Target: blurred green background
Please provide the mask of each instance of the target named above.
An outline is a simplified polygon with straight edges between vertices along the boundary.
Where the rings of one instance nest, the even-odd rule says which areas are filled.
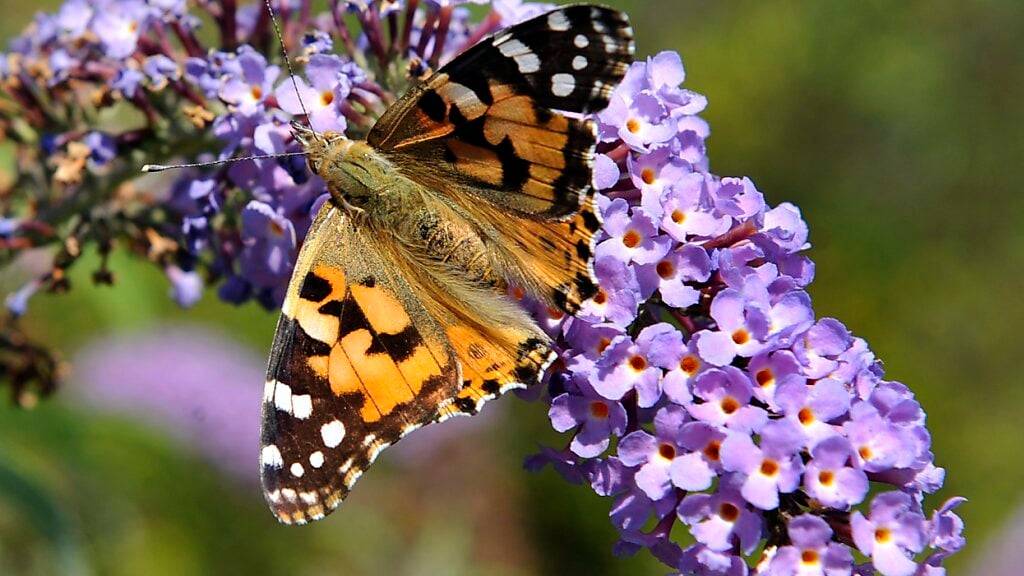
[[[838,316],[885,360],[888,377],[910,384],[927,410],[938,464],[948,469],[946,489],[928,505],[954,494],[971,498],[961,510],[968,526],[969,547],[950,563],[951,574],[983,574],[982,558],[1023,500],[1024,461],[1019,451],[1024,434],[1019,337],[1024,320],[1024,196],[1017,191],[1024,178],[1024,3],[1015,0],[864,2],[760,0],[754,1],[606,0],[632,13],[641,54],[678,49],[688,69],[687,87],[709,96],[711,170],[722,175],[749,175],[772,203],[794,201],[810,224],[817,278],[811,289],[819,316]],[[190,445],[142,422],[90,409],[76,400],[73,376],[69,387],[31,413],[0,407],[0,574],[659,574],[665,571],[648,558],[614,559],[609,551],[616,537],[606,518],[608,502],[561,481],[550,471],[535,475],[521,472],[521,458],[552,438],[542,409],[511,398],[489,408],[487,421],[457,439],[437,437],[430,462],[387,453],[337,516],[311,527],[284,529],[266,512],[254,478],[249,480],[219,472]],[[90,287],[83,269],[70,296],[35,298],[27,320],[32,332],[74,359],[77,350],[98,339],[200,325],[247,345],[259,365],[270,344],[275,317],[255,306],[227,308],[209,294],[195,310],[179,311],[167,298],[165,280],[151,266],[120,257],[113,264],[121,281],[114,289]],[[58,3],[1,1],[0,38],[7,38],[29,22],[33,10]]]

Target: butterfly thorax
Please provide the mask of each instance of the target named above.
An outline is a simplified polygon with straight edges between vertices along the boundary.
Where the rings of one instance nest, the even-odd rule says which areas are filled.
[[[502,284],[503,280],[496,275],[484,240],[465,214],[455,204],[442,202],[436,194],[428,194],[422,186],[406,177],[383,155],[365,142],[338,138],[318,147],[314,143],[308,147],[310,162],[325,182],[335,204],[353,213],[354,219],[359,225],[375,228],[376,232],[392,235],[415,255],[443,266],[463,279],[493,288]]]

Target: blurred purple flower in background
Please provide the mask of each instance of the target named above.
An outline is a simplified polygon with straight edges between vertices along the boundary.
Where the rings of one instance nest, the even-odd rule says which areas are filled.
[[[259,443],[259,417],[263,359],[255,353],[217,334],[194,328],[174,327],[154,332],[101,340],[80,351],[75,360],[74,389],[87,404],[98,410],[113,412],[134,418],[157,427],[199,451],[210,462],[243,482],[255,482],[253,454]]]
[[[704,97],[681,87],[686,75],[679,54],[663,52],[632,64],[606,110],[595,115],[601,141],[595,163],[595,182],[604,225],[593,266],[601,289],[573,318],[535,307],[537,321],[555,340],[561,358],[551,373],[549,416],[554,429],[567,435],[564,448],[546,447],[526,462],[532,471],[549,464],[564,477],[610,499],[619,555],[646,549],[671,569],[686,574],[943,574],[942,561],[965,544],[954,498],[929,515],[923,501],[942,487],[945,471],[935,466],[925,413],[908,387],[888,379],[868,345],[834,318],[816,318],[807,288],[814,276],[806,221],[793,204],[770,205],[749,178],[721,177],[709,171]],[[301,110],[290,80],[281,73],[271,27],[260,6],[201,2],[190,16],[183,1],[69,0],[57,15],[41,14],[0,60],[0,80],[19,114],[0,109],[0,125],[19,148],[18,190],[38,190],[32,199],[0,213],[0,239],[10,254],[40,246],[57,246],[51,270],[7,299],[11,312],[24,313],[36,291],[68,289],[67,270],[89,244],[105,256],[116,242],[144,255],[166,272],[175,300],[186,307],[199,299],[204,285],[217,285],[220,298],[236,304],[253,298],[268,308],[277,308],[324,183],[293,158],[243,161],[221,169],[177,173],[176,180],[149,179],[134,186],[138,164],[234,157],[299,150],[287,125]],[[366,0],[334,3],[326,14],[313,14],[308,5],[278,4],[287,46],[299,67],[296,81],[315,127],[361,138],[416,71],[438,66],[493,31],[545,11],[548,5],[514,0],[494,0],[482,22],[474,23],[464,5],[487,2]],[[173,346],[145,340],[93,351],[81,359],[89,393],[102,405],[133,402],[183,433],[223,438],[210,447],[213,460],[249,475],[255,458],[255,431],[262,360],[241,357],[248,371],[232,365],[221,343],[171,334]],[[99,107],[130,106],[141,124],[116,133],[70,122],[86,99]],[[134,370],[124,355],[183,370],[175,382]],[[677,527],[689,529],[697,543],[682,548]],[[216,33],[197,33],[203,23],[213,23]]]

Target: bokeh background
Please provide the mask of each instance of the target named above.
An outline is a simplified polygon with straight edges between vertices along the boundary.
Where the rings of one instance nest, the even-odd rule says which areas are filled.
[[[605,0],[633,15],[641,55],[678,49],[688,69],[687,87],[709,96],[711,170],[722,175],[749,175],[772,203],[793,201],[809,221],[818,277],[810,289],[819,315],[839,317],[884,359],[888,376],[912,386],[928,414],[938,463],[948,469],[946,487],[930,504],[957,493],[971,500],[960,510],[968,526],[969,548],[950,563],[950,574],[1006,575],[1019,573],[1016,557],[1024,543],[1024,433],[1021,338],[1024,315],[1024,176],[1024,4],[1016,0],[937,1]],[[489,406],[483,415],[415,435],[385,454],[336,516],[308,528],[281,528],[264,508],[256,478],[256,439],[264,357],[276,318],[254,305],[232,308],[208,295],[194,310],[181,311],[168,299],[164,277],[152,266],[118,256],[112,264],[120,282],[113,288],[93,288],[84,275],[67,297],[37,296],[25,320],[31,332],[73,361],[74,371],[65,389],[30,412],[0,406],[0,574],[497,574],[660,574],[664,570],[648,558],[615,559],[610,550],[616,536],[607,519],[608,502],[547,473],[523,472],[521,460],[543,442],[557,443],[540,406],[509,398]],[[39,10],[58,3],[0,0],[0,38],[5,42]],[[0,278],[0,289],[13,288],[13,278]]]

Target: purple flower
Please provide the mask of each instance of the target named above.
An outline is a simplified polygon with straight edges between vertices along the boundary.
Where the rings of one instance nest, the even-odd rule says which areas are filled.
[[[862,502],[869,488],[868,479],[863,471],[850,465],[854,458],[852,448],[847,440],[839,436],[832,436],[816,445],[811,451],[811,460],[807,463],[804,478],[804,484],[807,494],[825,506],[837,509],[844,510]]]
[[[737,546],[745,554],[751,554],[760,543],[763,522],[760,513],[749,506],[735,485],[736,475],[722,480],[722,486],[715,494],[692,494],[683,499],[677,510],[680,520],[689,525],[695,539],[709,549],[720,552],[726,552]]]
[[[282,109],[293,115],[303,114],[303,103],[310,116],[309,122],[315,130],[344,132],[347,124],[341,106],[348,96],[352,85],[351,78],[355,71],[350,64],[337,56],[325,54],[313,54],[306,68],[306,75],[309,80],[308,84],[301,78],[295,78],[298,89],[298,96],[291,80],[287,79],[277,87],[275,94]]]
[[[799,432],[787,428],[792,425],[783,421],[769,423],[761,432],[761,446],[755,445],[748,435],[741,433],[730,433],[721,446],[722,463],[725,470],[744,474],[741,490],[743,497],[753,505],[763,510],[771,510],[779,507],[779,494],[792,492],[799,486],[803,465],[798,455],[799,443],[792,440],[794,436],[799,437]]]
[[[762,303],[748,298],[735,289],[726,289],[716,295],[710,307],[710,313],[717,325],[717,330],[706,332],[699,341],[699,349],[702,358],[711,363],[720,366],[728,365],[736,356],[750,357],[761,351],[771,326],[771,320]]]
[[[849,548],[830,541],[833,531],[824,520],[816,516],[804,514],[789,521],[788,532],[791,544],[778,549],[764,574],[775,576],[809,576],[813,575],[832,576],[848,576],[852,572],[853,559]]]
[[[595,257],[611,256],[624,263],[653,264],[665,256],[671,245],[669,238],[660,235],[657,227],[652,219],[640,208],[636,207],[631,210],[623,199],[619,198],[609,202],[603,207],[604,229],[607,238],[598,244]]]
[[[244,248],[241,259],[242,273],[258,285],[275,288],[281,288],[290,276],[295,257],[296,243],[295,232],[291,221],[284,217],[267,204],[252,200],[242,211],[242,240]]]
[[[150,12],[143,2],[132,0],[123,0],[117,4],[117,9],[99,10],[96,17],[91,24],[91,29],[100,40],[106,56],[117,59],[125,59],[135,51],[140,36],[149,22]]]
[[[773,399],[780,412],[801,429],[807,438],[806,444],[808,448],[813,448],[819,442],[838,433],[837,429],[830,423],[847,413],[850,405],[850,394],[842,383],[829,379],[820,380],[812,385],[806,384],[804,378],[797,376],[790,376],[779,387]]]
[[[703,372],[695,378],[693,392],[696,397],[700,398],[704,402],[691,404],[687,408],[694,418],[712,425],[749,433],[759,431],[767,423],[767,412],[763,409],[749,404],[753,394],[749,380],[741,370],[731,366],[722,368],[713,368]]]
[[[915,573],[917,566],[913,559],[914,555],[923,550],[926,544],[926,519],[914,509],[914,503],[908,494],[897,492],[888,492],[876,496],[871,504],[869,517],[866,517],[858,511],[853,513],[851,520],[852,532],[854,541],[861,552],[871,557],[875,569],[884,576],[909,576]]]
[[[245,47],[238,56],[237,60],[236,73],[225,76],[222,80],[223,84],[219,92],[220,98],[237,109],[241,113],[245,115],[251,115],[262,109],[265,99],[271,95],[274,83],[278,77],[280,71],[277,66],[268,66],[265,57],[251,48]]]
[[[562,394],[552,400],[549,417],[555,430],[563,432],[576,428],[578,429],[570,445],[572,452],[582,457],[594,457],[604,452],[608,447],[612,436],[619,437],[625,432],[627,418],[626,412],[620,403],[604,398],[596,394],[585,379],[577,378],[575,382],[577,391]]]
[[[636,484],[652,500],[660,500],[668,494],[673,485],[671,472],[676,458],[683,450],[679,443],[680,432],[688,417],[682,408],[671,406],[660,409],[654,419],[655,429],[655,436],[641,430],[630,433],[619,442],[618,453],[620,461],[626,466],[639,467],[636,473]],[[710,477],[706,482],[701,481],[683,489],[698,490],[710,487]]]
[[[712,267],[710,256],[703,248],[693,244],[687,244],[669,252],[656,263],[636,267],[642,295],[648,299],[656,290],[665,303],[674,308],[684,309],[699,302],[700,293],[697,289],[685,282],[698,283],[707,281],[710,276]]]

